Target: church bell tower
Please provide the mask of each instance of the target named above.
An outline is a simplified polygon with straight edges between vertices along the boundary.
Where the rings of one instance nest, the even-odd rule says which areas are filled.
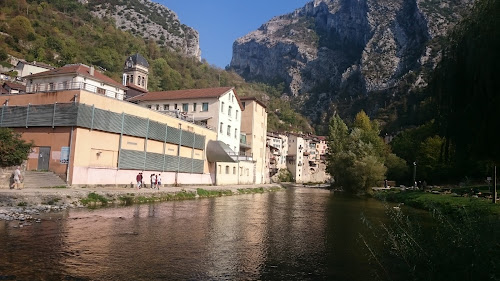
[[[148,79],[149,68],[149,64],[145,58],[141,54],[136,53],[136,54],[129,56],[126,60],[124,65],[123,76],[123,85],[125,86],[137,88],[136,87],[143,89],[147,91]]]

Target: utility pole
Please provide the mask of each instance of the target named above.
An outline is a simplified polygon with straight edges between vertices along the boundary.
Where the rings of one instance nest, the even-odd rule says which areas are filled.
[[[493,197],[492,195],[493,199],[492,201],[495,205],[496,204],[497,192],[497,175],[496,170],[497,166],[495,164],[494,168],[493,187]]]
[[[417,164],[415,160],[413,163],[414,167],[413,172],[413,180],[412,184],[414,188],[415,187],[417,186],[416,183],[416,168]]]

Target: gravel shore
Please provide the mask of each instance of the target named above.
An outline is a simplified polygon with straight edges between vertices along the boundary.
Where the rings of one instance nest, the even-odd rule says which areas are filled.
[[[170,194],[175,194],[181,192],[191,192],[196,193],[197,189],[201,188],[208,191],[231,191],[233,195],[239,194],[239,190],[261,188],[268,190],[281,186],[277,184],[264,184],[260,185],[217,186],[201,186],[163,187],[159,190],[146,188],[139,189],[135,188],[111,187],[92,187],[80,188],[76,187],[62,188],[39,188],[15,190],[11,189],[0,189],[0,220],[19,220],[21,225],[40,222],[35,216],[41,213],[56,212],[71,208],[87,207],[82,204],[81,199],[87,198],[90,193],[95,193],[108,199],[113,204],[121,203],[120,197],[124,196],[145,197],[143,198],[161,197]]]

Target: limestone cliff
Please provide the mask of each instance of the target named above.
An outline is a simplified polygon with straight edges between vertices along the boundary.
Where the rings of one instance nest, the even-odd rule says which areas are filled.
[[[135,35],[148,39],[152,39],[161,45],[165,45],[171,49],[178,51],[188,56],[196,57],[199,61],[201,58],[201,52],[199,44],[199,35],[197,31],[192,28],[180,23],[177,15],[166,7],[148,0],[88,0],[83,1],[89,6],[93,14],[101,18],[106,17],[114,19],[117,27],[131,32]]]
[[[433,69],[440,58],[440,40],[462,16],[464,10],[472,5],[472,0],[314,0],[290,14],[273,18],[258,29],[238,39],[233,45],[233,55],[230,67],[247,79],[270,82],[275,81],[284,81],[289,87],[291,95],[302,101],[307,101],[314,97],[317,104],[312,106],[320,109],[339,97],[343,99],[395,87],[406,76],[411,75],[411,82],[415,88],[427,84],[423,69]]]

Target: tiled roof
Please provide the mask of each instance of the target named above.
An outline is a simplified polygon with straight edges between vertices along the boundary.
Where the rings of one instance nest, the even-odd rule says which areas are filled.
[[[150,92],[127,99],[132,102],[151,101],[172,100],[188,99],[211,98],[217,98],[223,95],[232,90],[239,104],[240,108],[243,108],[241,101],[233,87],[219,87],[217,88],[191,89],[181,90],[168,91],[154,92]]]
[[[145,58],[141,55],[138,53],[135,54],[130,56],[129,56],[126,61],[130,60],[129,59],[133,61],[134,64],[138,64],[147,67],[145,68],[149,68],[149,64]]]
[[[22,91],[26,91],[26,86],[21,84],[10,82],[6,81],[5,83],[4,81],[4,87],[7,86],[12,89],[20,90]]]
[[[96,70],[94,70],[94,75],[90,75],[90,67],[82,64],[71,64],[58,68],[39,73],[27,76],[26,79],[37,78],[55,76],[70,74],[77,74],[81,76],[97,80],[114,86],[122,89],[126,89],[123,85],[119,83],[107,76]]]
[[[191,89],[183,90],[166,91],[156,92],[149,92],[129,99],[129,101],[146,101],[169,100],[185,99],[208,98],[217,98],[234,88],[231,87],[221,87],[219,88]]]
[[[254,101],[266,109],[267,109],[267,106],[261,101],[255,97],[240,97],[241,101],[253,100]]]

